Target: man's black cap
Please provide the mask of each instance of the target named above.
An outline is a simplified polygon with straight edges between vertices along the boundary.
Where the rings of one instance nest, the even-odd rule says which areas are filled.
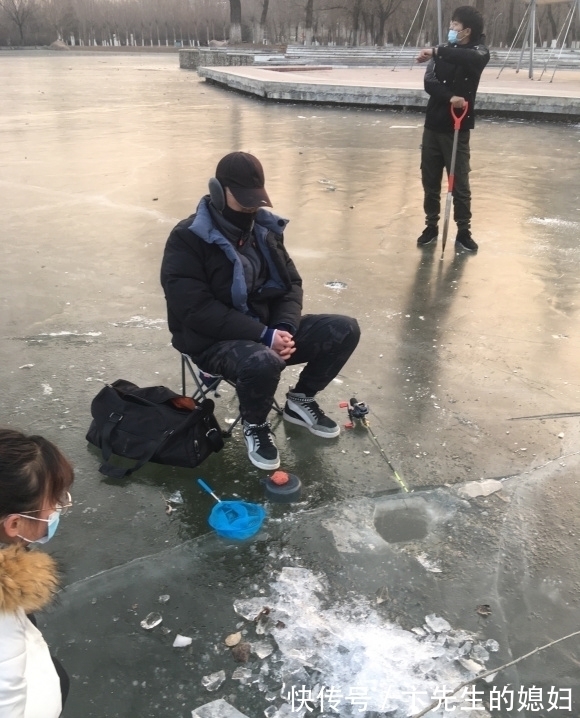
[[[273,207],[264,187],[265,181],[263,168],[259,160],[251,154],[237,151],[224,156],[217,165],[215,176],[224,188],[228,186],[236,200],[241,206],[249,208],[267,206]]]

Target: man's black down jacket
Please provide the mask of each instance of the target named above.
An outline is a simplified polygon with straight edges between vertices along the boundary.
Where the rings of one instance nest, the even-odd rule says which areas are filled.
[[[258,291],[248,295],[241,263],[233,246],[214,225],[208,210],[208,197],[203,197],[195,214],[179,223],[172,231],[167,241],[161,268],[161,280],[167,303],[169,328],[175,348],[196,357],[216,342],[227,340],[249,340],[259,342],[266,328],[283,324],[296,329],[300,323],[303,296],[301,279],[284,246],[282,233],[287,222],[267,210],[259,210],[254,229],[254,235],[268,269],[268,278]]]
[[[429,61],[425,74],[424,83],[425,91],[430,95],[426,112],[425,128],[437,132],[453,132],[454,126],[450,108],[450,100],[452,96],[461,96],[469,102],[468,112],[461,124],[461,129],[474,129],[474,108],[477,90],[482,73],[490,58],[489,51],[486,46],[473,44],[459,45],[439,45],[435,57]]]

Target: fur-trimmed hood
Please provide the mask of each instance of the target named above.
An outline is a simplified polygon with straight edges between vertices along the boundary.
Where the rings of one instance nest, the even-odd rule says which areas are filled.
[[[44,607],[51,599],[58,587],[58,574],[55,561],[47,554],[37,551],[29,551],[19,545],[0,548],[0,611],[9,612],[14,612],[21,608],[26,613],[37,611]]]

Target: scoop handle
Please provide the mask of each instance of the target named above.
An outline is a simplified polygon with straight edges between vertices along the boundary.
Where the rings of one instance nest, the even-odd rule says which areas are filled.
[[[217,502],[221,502],[221,500],[204,481],[200,478],[198,478],[197,481],[198,485],[206,492],[214,498]]]

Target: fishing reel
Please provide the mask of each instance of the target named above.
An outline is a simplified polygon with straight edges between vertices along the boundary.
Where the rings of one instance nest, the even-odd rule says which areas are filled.
[[[348,409],[347,410],[350,421],[345,425],[345,428],[353,428],[356,420],[366,424],[366,417],[369,413],[369,407],[365,402],[359,401],[354,397],[348,402],[340,402],[339,407]]]

